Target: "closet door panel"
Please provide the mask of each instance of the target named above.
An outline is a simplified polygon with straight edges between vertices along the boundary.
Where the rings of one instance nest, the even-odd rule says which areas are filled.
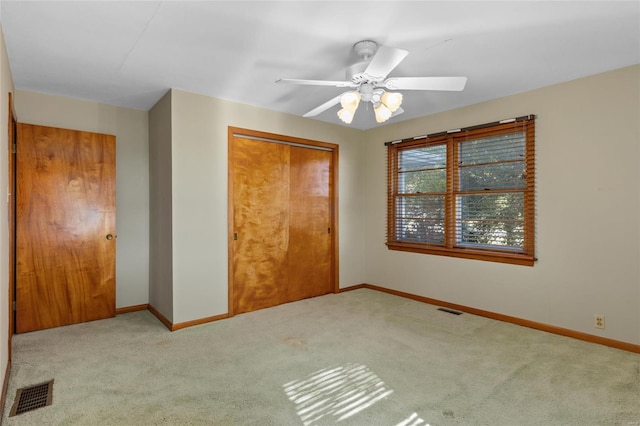
[[[234,231],[238,238],[234,242],[233,278],[234,288],[234,313],[242,313],[277,305],[286,301],[287,272],[286,266],[289,236],[289,146],[275,143],[267,143],[238,137],[233,139],[233,163]]]
[[[287,301],[293,301],[325,294],[332,292],[331,267],[331,195],[330,178],[332,153],[327,151],[292,146],[290,157],[290,189],[289,210],[290,214]]]

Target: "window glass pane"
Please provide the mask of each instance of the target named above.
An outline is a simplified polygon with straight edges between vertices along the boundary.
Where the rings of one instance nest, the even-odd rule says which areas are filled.
[[[440,245],[444,244],[444,196],[436,195],[438,196],[422,196],[400,197],[396,197],[396,241],[417,242]]]
[[[476,190],[521,189],[525,187],[525,135],[523,131],[509,134],[464,141],[459,144],[459,190],[464,191]]]
[[[525,166],[524,161],[489,164],[460,168],[459,171],[459,186],[461,191],[486,190],[509,189],[524,189],[526,184],[525,175]]]
[[[523,250],[524,234],[523,193],[505,193],[503,194],[486,194],[460,195],[456,197],[457,219],[457,245],[464,246],[493,247],[505,249]]]
[[[446,192],[446,170],[441,169],[439,170],[433,170],[415,171],[404,173],[400,173],[398,177],[398,193],[403,194],[430,193]]]
[[[459,165],[463,166],[488,163],[502,162],[512,160],[524,160],[525,150],[525,136],[524,132],[517,132],[508,134],[470,140],[459,143]]]
[[[398,171],[403,172],[419,170],[444,168],[446,165],[446,145],[442,144],[433,146],[404,149],[398,152]]]
[[[446,145],[435,145],[435,146],[412,148],[398,151],[398,193],[403,194],[430,193],[446,192]]]

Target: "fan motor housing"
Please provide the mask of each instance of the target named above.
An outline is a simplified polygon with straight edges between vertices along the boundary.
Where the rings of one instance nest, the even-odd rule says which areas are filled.
[[[354,44],[353,49],[357,55],[366,61],[373,57],[377,50],[377,43],[372,40],[363,40]]]
[[[360,84],[368,82],[369,80],[364,74],[364,72],[371,61],[371,59],[377,51],[377,42],[370,40],[363,40],[354,44],[353,49],[354,51],[362,60],[346,68],[346,80],[350,81],[356,84]]]
[[[358,84],[365,82],[369,79],[365,78],[364,72],[369,64],[369,61],[362,61],[354,64],[348,67],[347,68],[345,73],[346,77],[346,80]]]

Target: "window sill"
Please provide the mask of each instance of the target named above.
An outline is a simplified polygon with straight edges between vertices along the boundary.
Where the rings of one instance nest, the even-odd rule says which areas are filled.
[[[461,248],[449,248],[433,246],[427,246],[422,244],[395,242],[387,242],[386,244],[389,250],[393,250],[453,257],[487,261],[526,266],[533,266],[537,259],[533,256],[508,252],[500,252],[496,251]]]

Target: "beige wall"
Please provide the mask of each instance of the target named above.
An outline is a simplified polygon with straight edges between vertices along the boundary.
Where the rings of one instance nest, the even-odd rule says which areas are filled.
[[[633,343],[640,345],[640,65],[619,70],[368,131],[364,150],[367,212],[365,255],[366,282],[437,299]],[[385,149],[382,142],[505,119],[528,114],[536,114],[536,242],[538,262],[532,267],[527,267],[418,254],[389,251],[383,244],[385,236]],[[595,313],[606,315],[606,330],[598,330],[593,327]]]
[[[8,221],[6,201],[3,201],[0,210],[0,384],[4,383],[5,376],[8,363],[8,331],[9,307],[8,296],[9,288],[8,283],[9,243]],[[8,189],[8,93],[14,91],[13,81],[9,65],[2,30],[0,26],[0,188]],[[1,199],[6,200],[4,194]]]
[[[149,227],[150,231],[149,240],[149,303],[169,321],[173,321],[173,261],[172,204],[172,147],[171,90],[149,111],[149,198],[150,204]]]
[[[245,128],[339,144],[339,209],[340,285],[344,287],[361,283],[364,278],[364,240],[362,218],[364,200],[361,189],[363,172],[361,132],[342,126],[336,126],[295,116],[172,89],[172,123],[173,228],[174,324],[228,312],[227,306],[228,298],[227,196],[228,126]]]
[[[15,97],[16,110],[19,122],[116,135],[116,221],[118,236],[117,240],[116,275],[116,308],[148,303],[149,228],[148,113],[144,111],[134,110],[56,96],[18,90]]]
[[[150,302],[161,304],[163,314],[176,323],[227,313],[227,125],[340,144],[339,178],[340,286],[346,287],[364,282],[640,345],[640,126],[640,65],[364,132],[173,89],[151,112],[148,124],[147,113],[57,97],[18,91],[16,101],[20,121],[116,134],[118,138],[118,307]],[[537,115],[537,196],[536,241],[538,261],[533,268],[461,259],[388,251],[384,245],[385,215],[385,141],[467,126],[532,113]],[[149,158],[162,154],[152,175],[161,180],[170,154],[170,212],[167,206],[167,181],[152,190],[152,215],[161,207],[167,221],[152,226],[151,245],[171,245],[170,279],[156,288],[157,280],[149,288],[148,271],[159,263],[149,263]],[[607,327],[604,331],[593,328],[593,314],[605,314]],[[160,241],[155,233],[163,231],[170,222],[171,243]],[[168,114],[171,123],[162,122]],[[169,131],[171,146],[166,146]]]

